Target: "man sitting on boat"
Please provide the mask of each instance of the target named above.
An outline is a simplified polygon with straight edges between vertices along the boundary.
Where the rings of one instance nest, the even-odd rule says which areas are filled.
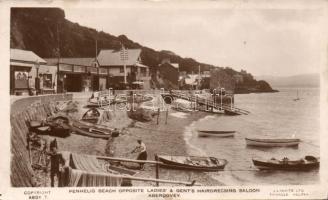
[[[130,152],[133,153],[134,153],[138,151],[140,152],[137,158],[137,160],[147,160],[147,156],[146,145],[141,141],[143,140],[138,139],[137,142],[138,142],[138,146],[132,151]],[[140,163],[140,169],[143,170],[144,170],[144,163]]]

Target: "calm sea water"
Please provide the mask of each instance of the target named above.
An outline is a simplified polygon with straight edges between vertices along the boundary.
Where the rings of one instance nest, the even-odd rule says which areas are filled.
[[[302,156],[309,155],[320,156],[319,139],[320,133],[319,110],[320,106],[319,99],[320,92],[318,88],[277,88],[281,91],[277,93],[249,94],[236,95],[235,100],[236,107],[242,108],[252,112],[248,115],[233,116],[219,115],[211,115],[193,123],[185,131],[185,138],[190,147],[190,154],[207,155],[227,159],[229,163],[226,167],[225,171],[219,172],[209,173],[215,178],[227,184],[242,185],[263,184],[314,184],[319,182],[319,170],[306,172],[276,171],[259,171],[253,166],[251,158],[281,158],[285,157],[297,159]],[[302,140],[298,148],[259,148],[246,146],[245,137],[268,138],[287,138],[294,136]],[[237,131],[234,137],[228,138],[199,138],[197,135],[197,129],[218,130],[233,130]],[[292,101],[296,97],[297,89],[299,92],[300,101]]]

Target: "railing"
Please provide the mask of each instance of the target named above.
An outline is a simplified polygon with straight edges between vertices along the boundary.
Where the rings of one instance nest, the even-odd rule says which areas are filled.
[[[179,98],[194,102],[197,104],[205,105],[208,107],[212,107],[216,109],[221,109],[236,112],[240,114],[248,114],[249,112],[249,111],[234,107],[234,105],[232,104],[228,104],[220,102],[218,103],[211,99],[202,98],[195,95],[189,95],[183,92],[171,91],[170,93],[166,93],[166,94],[174,96],[178,98]]]

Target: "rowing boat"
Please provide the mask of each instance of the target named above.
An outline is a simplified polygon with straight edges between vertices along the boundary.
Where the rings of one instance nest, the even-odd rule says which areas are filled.
[[[112,136],[111,132],[108,132],[104,130],[96,128],[86,126],[76,121],[74,121],[71,126],[72,131],[73,131],[77,134],[90,137],[96,138],[107,139],[112,137]]]
[[[300,144],[300,139],[265,139],[249,138],[245,138],[246,142],[247,145],[252,146],[269,147],[287,147],[298,146],[299,142]]]
[[[198,136],[201,137],[232,137],[234,135],[235,131],[223,131],[207,130],[198,130]]]
[[[237,112],[232,110],[224,110],[224,112],[226,115],[235,116],[235,115],[239,115],[241,114]]]
[[[290,160],[287,158],[279,159],[272,158],[269,160],[264,160],[266,161],[256,159],[252,159],[254,166],[255,166],[259,169],[263,170],[264,169],[284,170],[300,171],[314,169],[319,167],[320,163],[320,158],[317,158],[313,156],[304,156],[306,157],[296,160]]]
[[[99,119],[101,114],[100,113],[96,108],[92,108],[90,109],[86,112],[85,113],[82,117],[82,121],[90,122],[91,123],[97,123]]]
[[[214,157],[209,157],[189,156],[176,156],[162,155],[158,155],[159,162],[160,161],[164,163],[161,166],[173,169],[191,170],[202,171],[216,171],[223,170],[225,166],[228,162],[224,159],[218,159]]]

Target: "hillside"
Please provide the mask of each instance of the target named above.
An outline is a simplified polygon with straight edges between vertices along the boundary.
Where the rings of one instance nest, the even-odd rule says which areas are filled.
[[[201,66],[201,71],[207,71],[212,69],[216,66],[198,62],[191,58],[183,58],[173,52],[168,50],[156,51],[131,40],[126,35],[114,36],[105,32],[82,26],[65,19],[65,14],[63,10],[58,8],[11,8],[11,37],[10,44],[11,48],[25,49],[33,51],[41,57],[57,57],[58,53],[58,43],[61,57],[91,57],[95,56],[96,42],[97,39],[98,51],[101,49],[119,49],[122,43],[128,48],[142,48],[141,58],[144,64],[150,66],[153,73],[164,58],[168,58],[174,63],[179,63],[180,71],[194,72],[198,72],[198,66]],[[241,84],[241,88],[247,89],[244,91],[271,92],[272,90],[268,84],[261,84],[266,87],[260,87],[260,83],[251,77],[245,85]],[[230,68],[222,68],[231,76],[238,74],[245,75]]]

